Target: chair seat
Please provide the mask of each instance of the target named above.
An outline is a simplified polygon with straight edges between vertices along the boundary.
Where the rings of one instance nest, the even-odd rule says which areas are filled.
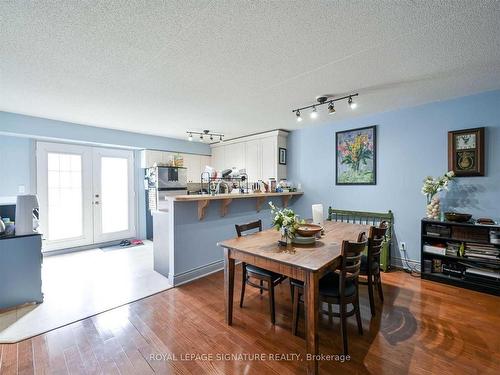
[[[281,277],[281,275],[265,269],[258,267],[253,265],[247,264],[246,267],[247,272],[249,272],[265,277],[269,277],[274,281],[275,281]]]
[[[340,288],[340,279],[339,274],[333,273],[325,277],[320,280],[319,290],[319,294],[324,296],[336,298],[341,297],[339,292]],[[354,280],[346,280],[345,297],[349,297],[355,295],[356,291],[356,286]]]
[[[368,271],[368,259],[366,255],[362,255],[361,258],[361,262],[360,271],[362,274],[366,274]],[[376,271],[379,269],[379,265],[378,262],[374,262],[371,264],[372,270],[372,271]]]
[[[332,272],[327,274],[320,280],[319,289],[319,294],[329,297],[339,297],[340,278],[337,273]],[[347,280],[346,283],[345,296],[348,297],[353,295],[356,293],[356,289],[355,284],[353,280]],[[304,284],[303,282],[295,279],[289,279],[292,286],[303,288]]]

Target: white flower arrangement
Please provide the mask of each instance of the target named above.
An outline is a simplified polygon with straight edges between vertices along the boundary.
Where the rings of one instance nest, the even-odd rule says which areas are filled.
[[[272,222],[273,225],[276,230],[281,231],[283,235],[291,239],[295,238],[295,233],[297,228],[300,223],[299,217],[295,213],[292,209],[287,208],[281,209],[277,208],[272,202],[269,202],[269,206],[271,207],[271,212],[274,216]]]
[[[443,177],[436,178],[429,176],[426,177],[423,182],[424,182],[421,192],[428,197],[428,201],[430,201],[434,195],[443,190],[448,190],[448,186],[450,181],[454,179],[455,175],[453,171],[449,171],[442,176]]]

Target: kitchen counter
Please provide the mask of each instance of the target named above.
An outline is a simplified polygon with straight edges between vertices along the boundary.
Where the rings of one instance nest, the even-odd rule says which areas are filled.
[[[279,193],[260,193],[238,194],[223,194],[211,195],[207,194],[187,195],[180,195],[172,197],[175,201],[188,201],[211,200],[236,199],[255,198],[285,196],[303,195],[303,192],[281,192]]]
[[[272,227],[272,214],[268,202],[272,201],[276,206],[283,207],[283,202],[292,207],[302,196],[303,192],[288,193],[222,194],[217,196],[205,195],[188,195],[168,197],[160,210],[152,212],[153,218],[153,229],[154,267],[155,271],[169,278],[172,285],[176,286],[219,270],[223,269],[223,256],[222,249],[217,246],[218,242],[231,238],[236,237],[235,224],[242,224],[258,220],[262,220],[263,229]]]
[[[281,197],[282,199],[282,206],[287,207],[290,199],[294,196],[298,196],[303,195],[303,192],[282,192],[278,193],[260,193],[238,194],[223,194],[211,195],[207,194],[195,195],[180,195],[167,198],[176,202],[198,202],[198,219],[203,220],[205,216],[205,213],[210,201],[218,200],[222,201],[220,208],[220,216],[224,216],[228,213],[228,208],[232,201],[236,199],[245,199],[256,198],[256,211],[259,212],[265,200],[270,198]]]

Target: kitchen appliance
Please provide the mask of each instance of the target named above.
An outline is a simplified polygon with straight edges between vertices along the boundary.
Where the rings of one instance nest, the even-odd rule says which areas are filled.
[[[36,195],[17,195],[16,210],[15,216],[16,218],[16,230],[15,228],[16,235],[26,235],[36,233],[38,233],[39,221],[39,204],[38,199]]]
[[[167,204],[166,199],[171,196],[182,195],[187,195],[187,169],[182,167],[164,166],[155,167],[146,169],[145,176],[145,184],[146,192],[145,196],[146,202],[146,238],[152,240],[153,238],[153,220],[151,212],[164,208]]]

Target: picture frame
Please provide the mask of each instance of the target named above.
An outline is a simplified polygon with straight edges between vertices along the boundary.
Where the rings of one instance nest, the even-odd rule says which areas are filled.
[[[485,127],[478,128],[474,128],[450,131],[448,133],[448,169],[454,172],[457,177],[466,177],[485,176]]]
[[[278,161],[280,165],[286,165],[287,163],[287,149],[285,148],[279,148],[278,151]]]
[[[376,125],[371,126],[341,131],[335,133],[335,181],[336,185],[376,185],[376,174],[377,170],[376,165],[377,158]]]

